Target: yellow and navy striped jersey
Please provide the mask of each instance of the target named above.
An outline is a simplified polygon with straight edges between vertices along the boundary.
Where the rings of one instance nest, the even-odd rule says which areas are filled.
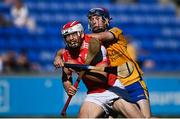
[[[113,28],[109,30],[114,36],[115,38],[114,40],[117,42],[110,44],[109,44],[108,48],[107,46],[107,51],[110,62],[110,65],[113,66],[118,66],[123,64],[127,62],[131,62],[133,66],[133,70],[134,69],[130,76],[129,76],[125,78],[119,78],[119,79],[124,86],[127,86],[141,79],[141,77],[143,73],[139,66],[130,56],[127,50],[127,42],[122,33],[122,30],[116,27]]]

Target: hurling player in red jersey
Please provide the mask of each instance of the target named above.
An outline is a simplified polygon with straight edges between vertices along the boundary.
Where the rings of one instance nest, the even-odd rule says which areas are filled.
[[[87,95],[82,105],[81,106],[78,117],[83,118],[90,118],[104,117],[103,115],[109,114],[111,110],[116,111],[119,113],[122,112],[126,117],[130,117],[139,118],[143,117],[142,113],[138,110],[138,108],[129,102],[124,99],[124,98],[128,99],[129,98],[127,93],[122,89],[124,88],[119,88],[122,86],[119,80],[115,80],[116,78],[113,79],[116,81],[112,81],[112,86],[109,86],[107,76],[108,75],[104,72],[92,71],[87,71],[82,77],[82,79],[88,91],[87,90]],[[57,54],[54,63],[56,67],[56,64],[60,65],[58,60],[62,60],[64,62],[74,64],[84,64],[88,54],[88,49],[89,43],[92,38],[88,36],[84,33],[84,31],[83,27],[81,23],[77,21],[71,21],[73,22],[69,22],[63,26],[61,32],[64,38],[66,44],[66,48],[62,49],[61,49],[57,52],[61,54]],[[72,69],[63,67],[63,74],[62,79],[64,87],[68,95],[75,95],[75,94],[77,90],[72,84],[72,74],[73,70]],[[102,45],[99,53],[97,58],[96,56],[91,65],[98,66],[107,66],[108,64],[108,60],[106,56],[106,51],[105,49]],[[121,95],[123,92],[123,98]]]

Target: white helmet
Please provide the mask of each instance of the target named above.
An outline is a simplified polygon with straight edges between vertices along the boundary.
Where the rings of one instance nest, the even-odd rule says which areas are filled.
[[[61,33],[63,36],[76,32],[83,32],[84,30],[83,26],[82,25],[79,21],[71,21],[73,22],[68,22],[68,23],[64,25],[61,31]]]
[[[71,21],[73,22],[68,22],[68,23],[64,25],[61,31],[61,33],[63,36],[65,40],[66,46],[70,48],[74,48],[72,49],[80,47],[82,43],[81,37],[79,38],[81,39],[71,40],[66,40],[66,35],[67,35],[77,32],[78,37],[79,35],[80,37],[83,32],[84,30],[84,29],[82,25],[79,21]]]

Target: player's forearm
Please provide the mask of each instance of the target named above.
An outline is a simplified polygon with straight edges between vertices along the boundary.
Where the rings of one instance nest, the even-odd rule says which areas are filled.
[[[96,71],[97,72],[91,72],[93,71],[90,72],[86,72],[86,75],[82,78],[85,78],[85,80],[91,80],[97,82],[102,82],[100,83],[105,82],[103,83],[107,82],[107,75],[105,75]]]
[[[69,88],[72,84],[72,78],[70,74],[69,76],[69,73],[67,69],[68,68],[63,68],[62,78],[63,86],[66,92],[67,92]]]
[[[107,73],[105,72],[103,72],[95,70],[91,70],[88,72],[86,72],[86,76],[85,74],[86,78],[87,78],[97,82],[105,82],[103,83],[107,82]],[[97,64],[95,65],[101,67],[106,67],[108,65],[107,62],[102,62]]]
[[[85,75],[87,79],[88,79],[98,82],[105,82],[103,83],[107,82],[107,73],[105,72],[96,71],[94,70],[89,70],[91,71],[84,73],[87,75]],[[103,66],[101,67],[106,66],[107,66],[107,63],[100,63],[95,66]]]

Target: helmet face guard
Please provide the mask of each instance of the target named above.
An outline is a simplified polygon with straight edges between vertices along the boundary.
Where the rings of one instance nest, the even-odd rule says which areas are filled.
[[[78,36],[81,36],[81,33],[85,32],[84,31],[84,29],[82,25],[79,21],[71,21],[73,22],[68,22],[68,23],[64,25],[61,31],[61,33],[63,36],[65,40],[66,45],[70,48],[76,48],[80,46],[81,42],[82,41],[68,41],[66,40],[66,36],[72,34],[77,33]]]
[[[94,8],[90,9],[87,15],[88,19],[89,24],[88,22],[88,27],[92,32],[93,30],[89,20],[91,16],[101,16],[104,21],[108,20],[108,22],[106,24],[106,28],[110,27],[109,26],[109,21],[113,18],[110,17],[109,13],[106,9],[102,8]]]

